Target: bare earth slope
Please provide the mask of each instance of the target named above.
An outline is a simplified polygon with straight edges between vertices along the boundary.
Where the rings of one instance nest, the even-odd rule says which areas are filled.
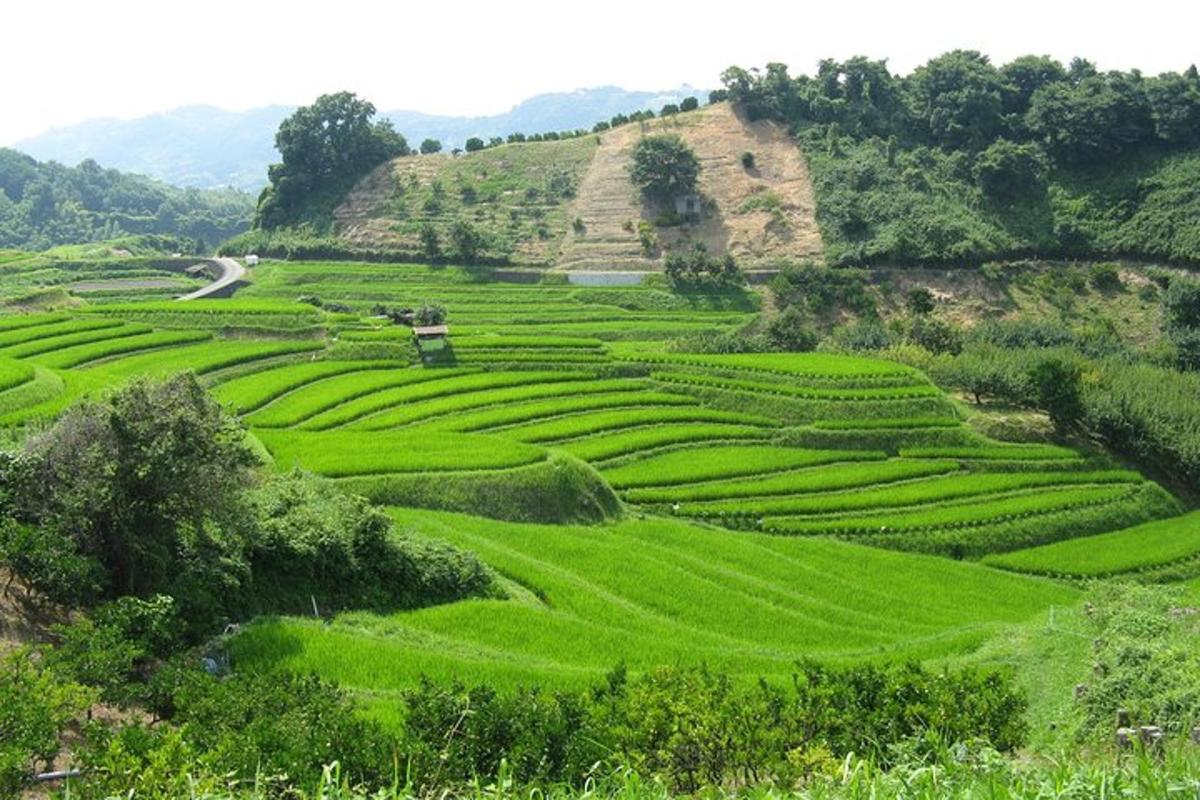
[[[486,255],[511,259],[512,263],[554,267],[561,270],[661,270],[663,255],[702,242],[715,254],[732,253],[743,267],[769,266],[783,259],[821,259],[822,245],[815,217],[815,199],[805,158],[784,128],[770,121],[746,122],[724,102],[693,112],[620,127],[578,139],[500,146],[461,156],[406,157],[382,166],[363,179],[334,213],[340,236],[359,248],[417,250],[421,224],[431,223],[444,235],[456,220],[464,220],[481,229],[489,243]],[[679,133],[701,161],[700,190],[703,209],[697,222],[655,229],[659,247],[648,257],[639,241],[638,221],[658,218],[659,210],[644,205],[629,177],[632,150],[641,137],[658,133]],[[742,154],[753,153],[754,167],[743,167]]]
[[[724,102],[694,112],[651,121],[646,125],[631,124],[604,133],[592,164],[580,186],[573,209],[584,224],[582,235],[569,231],[559,263],[560,269],[652,269],[660,266],[643,255],[636,228],[637,219],[654,219],[655,211],[643,205],[628,175],[632,151],[641,136],[659,133],[678,133],[701,160],[700,192],[707,202],[698,224],[657,229],[664,251],[702,241],[715,253],[731,252],[746,267],[781,258],[821,258],[821,240],[815,217],[815,200],[805,158],[783,128],[769,121],[745,122]],[[759,194],[775,209],[746,207],[747,201]],[[746,151],[754,154],[755,168],[745,169],[740,158]]]

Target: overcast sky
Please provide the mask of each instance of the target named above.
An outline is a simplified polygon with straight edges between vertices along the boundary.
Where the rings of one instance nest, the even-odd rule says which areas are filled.
[[[1200,59],[1200,3],[1190,0],[1125,2],[1032,0],[980,3],[967,0],[729,2],[660,0],[491,0],[487,2],[366,0],[106,0],[5,0],[3,16],[3,72],[0,81],[0,145],[49,129],[99,116],[129,118],[200,102],[236,110],[275,103],[305,103],[324,92],[351,89],[383,108],[470,115],[502,112],[532,94],[611,84],[631,89],[664,90],[684,83],[713,88],[725,66],[785,61],[796,72],[811,72],[819,58],[861,54],[886,58],[901,73],[939,53],[957,47],[980,49],[1000,64],[1023,53],[1089,57],[1105,69],[1179,70]]]

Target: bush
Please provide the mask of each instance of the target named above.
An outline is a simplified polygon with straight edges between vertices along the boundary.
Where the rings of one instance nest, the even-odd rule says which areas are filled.
[[[413,313],[413,323],[417,325],[426,326],[431,326],[443,324],[446,320],[447,316],[446,308],[440,304],[425,302]]]
[[[60,749],[60,735],[70,722],[82,714],[92,701],[91,693],[76,684],[61,682],[41,666],[29,650],[19,649],[0,659],[0,797],[19,797],[34,774],[49,765]]]
[[[835,329],[832,338],[833,343],[839,348],[852,351],[862,351],[879,350],[889,347],[894,343],[892,335],[879,321],[871,319],[867,319]]]
[[[492,587],[492,574],[477,559],[442,544],[395,536],[390,518],[361,498],[349,496],[330,483],[298,473],[274,477],[253,494],[250,502],[255,534],[247,554],[253,577],[253,597],[247,602],[256,610],[302,613],[310,608],[313,597],[323,609],[369,608],[383,611],[428,605],[486,593]]]
[[[658,668],[631,680],[620,666],[602,684],[582,693],[550,695],[533,687],[502,696],[490,687],[439,686],[428,681],[404,694],[405,748],[415,757],[417,776],[435,775],[453,783],[494,776],[503,758],[515,781],[582,783],[598,765],[617,761],[645,776],[661,779],[674,791],[694,793],[704,786],[758,785],[775,780],[788,787],[807,770],[801,753],[842,758],[851,752],[889,763],[902,742],[920,749],[922,743],[983,740],[1005,751],[1019,746],[1025,737],[1024,701],[1001,674],[966,670],[952,672],[930,671],[915,664],[834,668],[802,663],[791,683],[782,687],[763,681],[749,685],[704,668]]]
[[[1123,287],[1119,272],[1119,265],[1111,262],[1093,264],[1089,271],[1089,281],[1093,288],[1103,291],[1116,291]]]
[[[755,155],[751,152],[747,151],[742,153],[740,160],[744,169],[751,170],[756,167],[756,162]]]
[[[679,104],[679,108],[681,112],[689,112],[698,109],[699,105],[698,99],[694,96],[690,96],[683,98]]]
[[[778,305],[785,309],[792,305],[799,305],[811,314],[830,314],[842,307],[861,315],[872,318],[876,316],[875,303],[867,289],[866,274],[857,270],[830,269],[807,262],[797,264],[786,264],[770,283]]]
[[[471,137],[466,140],[465,145],[464,145],[466,152],[475,152],[484,149],[486,146],[485,142],[479,137]]]
[[[910,313],[921,316],[931,314],[935,308],[935,301],[932,293],[927,287],[913,287],[907,294],[907,306]]]
[[[807,352],[815,349],[820,339],[818,332],[809,322],[802,310],[796,306],[790,306],[768,325],[767,336],[774,347],[782,350],[794,352]]]
[[[664,267],[667,278],[672,286],[693,288],[704,287],[732,287],[744,285],[745,279],[732,256],[728,254],[721,258],[711,255],[702,243],[696,243],[691,250],[683,254],[673,253],[667,257]]]

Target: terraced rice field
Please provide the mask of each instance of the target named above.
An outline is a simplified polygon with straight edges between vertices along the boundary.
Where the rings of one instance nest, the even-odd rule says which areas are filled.
[[[751,674],[785,674],[796,657],[941,656],[977,643],[996,629],[1076,598],[1074,587],[1022,572],[1077,577],[1154,569],[1199,560],[1194,521],[1163,488],[1102,458],[1053,445],[992,442],[963,424],[957,408],[917,370],[889,361],[827,354],[698,354],[667,343],[691,332],[737,331],[758,309],[752,293],[679,296],[655,287],[592,288],[550,283],[485,283],[466,271],[407,266],[302,263],[259,266],[250,289],[234,301],[113,303],[62,313],[0,318],[0,426],[49,418],[73,401],[134,377],[191,369],[249,429],[280,469],[303,468],[391,507],[403,527],[472,549],[498,570],[511,596],[389,616],[347,615],[329,626],[287,619],[261,623],[239,641],[239,658],[317,669],[382,701],[424,672],[491,678],[505,684],[542,678],[554,683],[588,682],[623,659],[635,667],[688,659]],[[374,315],[374,306],[412,307],[440,301],[449,311],[450,346],[422,360],[405,329]],[[294,300],[303,293],[352,308],[332,313]]]

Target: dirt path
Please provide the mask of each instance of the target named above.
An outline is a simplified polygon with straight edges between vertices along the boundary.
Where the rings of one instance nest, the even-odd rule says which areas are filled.
[[[180,296],[177,300],[184,301],[211,297],[235,283],[244,279],[246,274],[246,268],[233,258],[216,258],[211,260],[222,272],[213,283],[187,294]]]

